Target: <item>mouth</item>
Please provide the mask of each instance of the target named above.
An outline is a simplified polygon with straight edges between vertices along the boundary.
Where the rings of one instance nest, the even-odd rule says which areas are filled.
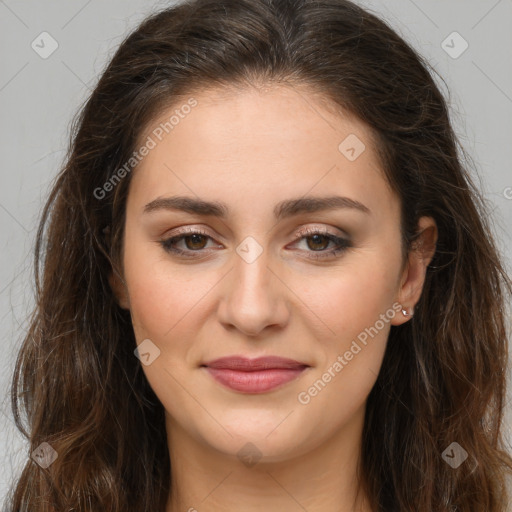
[[[262,357],[253,359],[237,356],[225,357],[208,362],[201,365],[218,383],[232,390],[245,393],[262,393],[276,389],[297,378],[310,366],[304,363],[290,359],[273,356]]]

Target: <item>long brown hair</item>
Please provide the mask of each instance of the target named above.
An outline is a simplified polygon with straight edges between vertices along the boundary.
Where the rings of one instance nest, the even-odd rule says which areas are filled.
[[[192,0],[149,16],[120,46],[73,125],[68,156],[42,213],[35,248],[36,306],[16,364],[12,389],[13,412],[19,429],[30,440],[30,454],[46,441],[59,456],[46,469],[29,458],[9,497],[9,511],[163,511],[170,488],[170,468],[166,440],[163,407],[151,389],[133,352],[136,345],[129,313],[117,305],[107,278],[112,269],[120,269],[126,200],[132,171],[119,172],[137,149],[143,129],[162,110],[197,91],[216,86],[283,83],[308,86],[337,108],[352,113],[371,127],[385,174],[401,201],[403,244],[407,251],[415,241],[417,221],[422,216],[433,216],[440,232],[436,252],[427,272],[424,290],[412,321],[391,330],[381,371],[368,399],[360,467],[362,480],[375,512],[504,512],[506,505],[505,478],[512,467],[512,460],[502,447],[501,429],[507,365],[506,303],[512,289],[493,242],[488,210],[468,174],[470,164],[451,127],[446,101],[433,80],[434,69],[384,22],[347,0]],[[449,447],[466,450],[468,458],[456,468],[446,460]]]

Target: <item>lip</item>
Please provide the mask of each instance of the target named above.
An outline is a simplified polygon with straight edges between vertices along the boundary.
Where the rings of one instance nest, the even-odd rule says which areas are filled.
[[[221,358],[207,362],[202,365],[215,380],[226,387],[236,391],[247,393],[263,393],[278,388],[300,376],[310,365],[294,360],[275,356],[269,356],[250,359],[239,356]]]

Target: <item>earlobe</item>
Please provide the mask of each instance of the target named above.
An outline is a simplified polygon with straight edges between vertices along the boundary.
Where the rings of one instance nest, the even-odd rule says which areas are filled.
[[[437,238],[437,226],[433,218],[429,217],[422,217],[418,223],[418,235],[409,253],[408,260],[401,278],[400,287],[398,295],[398,301],[402,306],[401,314],[394,318],[393,325],[400,325],[413,317],[415,304],[419,301],[423,288],[425,280],[427,268],[434,256],[436,248]]]
[[[130,310],[127,290],[125,284],[117,274],[118,273],[111,272],[108,277],[108,280],[117,302],[122,309]]]

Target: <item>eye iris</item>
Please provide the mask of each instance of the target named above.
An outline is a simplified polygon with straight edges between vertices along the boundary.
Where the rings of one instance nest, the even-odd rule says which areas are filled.
[[[311,249],[325,249],[325,242],[329,243],[329,239],[324,235],[319,234],[315,234],[308,237],[307,236],[308,243],[308,247]],[[309,240],[312,240],[313,238],[314,240],[313,244],[319,244],[323,247],[312,247],[310,243],[309,244]],[[323,240],[324,243],[322,243],[322,238]]]
[[[188,249],[200,249],[204,248],[206,237],[203,235],[197,234],[193,234],[185,237],[185,239],[186,245]],[[199,247],[198,247],[194,244],[199,244]],[[189,243],[190,240],[192,240],[192,243]],[[201,245],[201,241],[203,242]]]

